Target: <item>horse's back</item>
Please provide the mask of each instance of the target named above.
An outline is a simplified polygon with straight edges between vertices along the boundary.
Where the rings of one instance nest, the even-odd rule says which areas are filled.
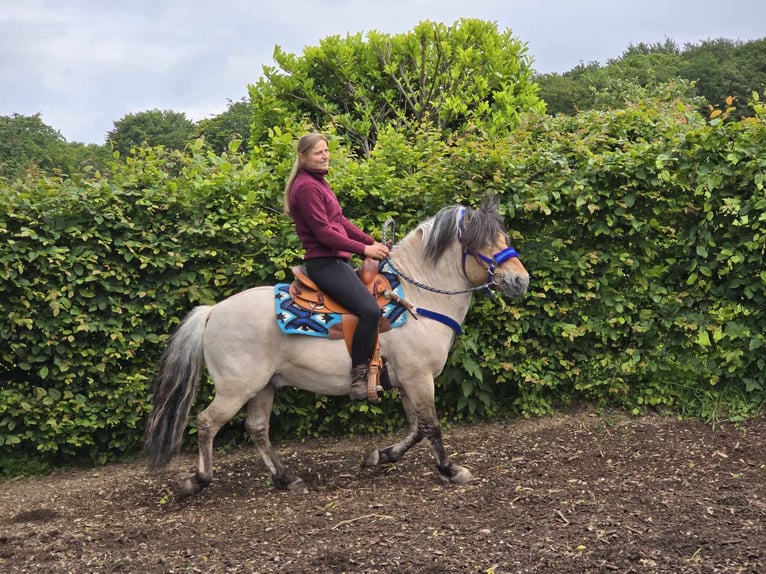
[[[268,328],[272,324],[275,328],[275,302],[273,286],[258,286],[239,292],[224,299],[213,306],[208,321],[208,330],[215,330],[222,329],[231,330],[231,335],[236,337],[246,333],[252,334]]]
[[[217,303],[210,311],[205,331],[204,353],[206,362],[210,371],[246,368],[252,368],[255,363],[262,363],[263,358],[275,354],[280,341],[278,328],[275,319],[275,305],[272,285],[251,288],[233,295]]]

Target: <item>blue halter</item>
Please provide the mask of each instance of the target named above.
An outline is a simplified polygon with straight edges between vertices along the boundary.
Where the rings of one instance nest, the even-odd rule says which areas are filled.
[[[496,268],[511,258],[520,258],[518,253],[513,247],[509,246],[494,254],[491,258],[479,253],[475,253],[467,248],[463,248],[463,254],[462,265],[464,274],[466,273],[465,268],[465,263],[468,256],[473,256],[478,262],[486,264],[484,267],[487,274],[487,281],[484,290],[488,295],[493,296],[493,291],[499,284],[496,280]],[[463,230],[466,208],[462,207],[460,214],[458,229],[458,238],[462,245]]]
[[[484,285],[456,291],[448,291],[428,286],[407,275],[395,267],[390,258],[386,259],[383,264],[388,265],[395,274],[410,283],[425,290],[446,295],[452,295],[466,293],[481,289],[490,296],[494,295],[492,290],[497,288],[500,284],[496,279],[496,267],[513,258],[520,258],[518,253],[513,247],[509,246],[494,254],[491,258],[479,253],[475,253],[464,247],[462,263],[463,273],[466,274],[465,267],[465,262],[468,255],[473,256],[487,271],[487,281]],[[450,317],[434,311],[416,307],[409,310],[439,322],[449,327],[459,335],[462,335],[462,329],[459,323]],[[466,208],[464,206],[460,212],[458,231],[458,239],[462,246],[464,220]],[[389,228],[393,228],[394,223],[392,218],[385,222],[383,230],[383,239],[387,242],[387,233]]]

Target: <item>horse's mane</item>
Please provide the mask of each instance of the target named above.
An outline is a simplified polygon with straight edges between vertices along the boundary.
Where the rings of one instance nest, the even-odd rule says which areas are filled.
[[[476,252],[497,239],[498,234],[505,234],[505,228],[503,220],[497,211],[498,201],[497,197],[490,197],[485,199],[478,210],[466,208],[462,224],[462,235],[460,241],[464,248]],[[423,231],[425,239],[424,252],[426,260],[435,265],[452,242],[458,239],[460,222],[460,215],[464,207],[460,205],[453,205],[441,209],[434,217],[421,224],[418,228]]]

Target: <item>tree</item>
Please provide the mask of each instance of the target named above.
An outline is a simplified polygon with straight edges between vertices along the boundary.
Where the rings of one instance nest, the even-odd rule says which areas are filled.
[[[668,38],[664,43],[647,44],[643,43],[635,44],[629,44],[628,48],[619,59],[607,61],[607,67],[609,71],[609,77],[632,81],[643,87],[650,87],[657,84],[665,83],[677,77],[681,61],[680,52],[675,42]]]
[[[43,122],[39,113],[29,116],[15,114],[8,116],[0,116],[0,178],[15,179],[23,176],[26,171],[35,169],[48,170],[59,169],[68,173],[72,168],[74,163],[67,152],[67,145],[62,135],[56,130]]]
[[[761,92],[766,88],[766,39],[744,43],[723,39],[707,40],[697,45],[688,43],[681,51],[671,39],[663,43],[649,44],[630,44],[627,50],[618,58],[610,60],[603,66],[597,63],[577,67],[563,74],[546,74],[535,77],[540,86],[540,92],[549,112],[573,114],[581,110],[601,107],[606,100],[619,101],[621,95],[615,92],[615,86],[635,86],[653,90],[665,84],[678,86],[677,79],[693,83],[688,92],[689,97],[701,96],[706,100],[698,105],[698,110],[707,117],[710,106],[728,108],[727,98],[732,97],[735,101],[732,119],[753,114],[746,104],[754,91]],[[610,91],[611,99],[605,97]]]
[[[695,81],[699,92],[705,99],[708,105],[726,107],[725,101],[729,97],[734,97],[736,109],[733,115],[736,118],[753,114],[746,105],[753,91],[762,92],[766,85],[766,39],[744,43],[721,39],[703,41],[698,45],[688,45],[683,55],[683,62],[680,73],[683,77]],[[700,109],[704,113],[708,113],[707,105]]]
[[[718,103],[725,99],[728,89],[729,81],[726,77],[726,71],[723,62],[730,58],[733,47],[732,43],[727,40],[706,41],[698,45],[687,45],[679,71],[679,75],[693,80],[699,93],[703,95],[705,100],[699,108],[700,113],[707,115],[709,105]]]
[[[591,109],[602,106],[604,101],[610,99],[616,102],[620,101],[620,94],[615,92],[615,87],[632,85],[644,88],[652,88],[660,84],[665,84],[678,77],[680,62],[679,50],[673,41],[668,39],[664,43],[648,44],[630,44],[620,58],[609,60],[604,67],[597,62],[592,62],[587,65],[582,64],[563,74],[550,74],[540,75],[536,79],[540,85],[541,96],[545,101],[550,114],[560,113],[573,114],[580,110]],[[611,98],[604,98],[606,94],[611,94]]]
[[[69,154],[72,159],[77,171],[85,171],[92,169],[103,171],[111,158],[111,153],[107,145],[87,144],[76,142],[68,142],[67,146]]]
[[[413,31],[395,36],[371,31],[364,40],[362,34],[325,37],[318,47],[306,47],[302,57],[283,52],[278,45],[273,56],[279,67],[265,67],[263,78],[249,88],[253,108],[252,143],[265,140],[271,128],[284,125],[295,119],[307,121],[318,128],[332,124],[360,155],[369,156],[382,126],[390,124],[411,135],[421,128],[436,128],[449,135],[475,124],[494,132],[505,133],[516,125],[519,115],[526,110],[544,110],[532,78],[531,60],[525,44],[514,38],[510,31],[499,33],[496,24],[472,19],[462,19],[451,26],[426,21],[417,25]]]
[[[548,113],[555,116],[560,113],[573,114],[579,109],[589,109],[593,107],[593,99],[592,78],[601,66],[598,62],[591,62],[587,64],[580,64],[568,72],[561,74],[554,73],[539,75],[535,77],[540,89],[540,95],[545,102]]]
[[[744,110],[744,103],[750,100],[753,91],[763,93],[766,89],[766,38],[759,40],[745,43],[737,47],[733,55],[732,68],[741,72],[741,82],[733,85],[730,95],[738,98],[740,102],[740,109]],[[749,109],[747,115],[754,115]]]
[[[131,149],[142,145],[155,146],[161,145],[168,149],[177,150],[183,150],[194,129],[194,123],[186,117],[184,113],[168,110],[161,110],[156,109],[127,115],[114,123],[114,129],[107,133],[107,142],[124,157],[130,154]]]
[[[250,135],[250,124],[252,117],[252,105],[244,99],[236,102],[229,101],[227,110],[220,114],[208,119],[200,120],[192,134],[193,137],[203,137],[210,146],[219,154],[228,150],[230,143],[234,140],[242,140],[240,147],[241,152],[247,152]]]

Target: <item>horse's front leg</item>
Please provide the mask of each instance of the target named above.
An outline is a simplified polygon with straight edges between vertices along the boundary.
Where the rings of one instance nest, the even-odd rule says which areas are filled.
[[[472,481],[473,477],[468,469],[451,461],[447,455],[443,445],[441,429],[437,418],[435,417],[431,420],[421,421],[421,425],[423,429],[423,433],[430,441],[432,450],[437,460],[437,469],[440,475],[443,479],[456,484],[466,484]]]
[[[403,390],[399,389],[402,400],[402,404],[409,424],[409,433],[402,441],[390,446],[373,450],[366,456],[362,464],[362,468],[367,468],[396,462],[402,458],[406,453],[410,449],[424,438],[424,434],[418,423],[418,418],[410,400]]]
[[[457,484],[465,484],[473,480],[471,473],[465,468],[452,462],[447,455],[443,445],[441,430],[435,408],[433,386],[433,378],[417,386],[402,393],[402,402],[410,427],[410,432],[404,440],[385,448],[374,450],[368,454],[363,463],[363,467],[370,467],[395,462],[402,458],[407,451],[424,438],[428,439],[437,462],[437,468],[440,474],[444,479]]]
[[[272,448],[269,437],[269,424],[274,398],[274,388],[270,383],[248,402],[245,426],[249,434],[271,474],[274,486],[280,489],[303,493],[308,492],[304,482],[300,477],[292,474],[288,471]]]

